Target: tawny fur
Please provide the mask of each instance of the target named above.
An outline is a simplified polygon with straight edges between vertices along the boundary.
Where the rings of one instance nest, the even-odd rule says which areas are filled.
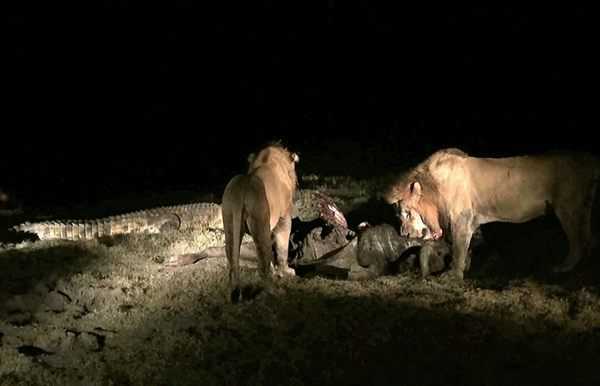
[[[294,270],[288,267],[288,243],[290,235],[294,193],[296,189],[297,181],[295,166],[298,156],[279,145],[268,145],[256,155],[249,155],[249,168],[247,174],[234,176],[227,185],[222,198],[222,208],[226,249],[229,266],[229,275],[232,302],[241,300],[241,293],[239,273],[239,253],[242,237],[246,232],[251,235],[256,246],[261,277],[267,287],[271,286],[271,266],[274,265],[277,275],[295,275]],[[276,252],[274,257],[272,250],[273,243]]]
[[[433,234],[440,235],[444,232],[452,242],[453,252],[453,265],[451,273],[459,278],[463,277],[467,252],[473,232],[482,224],[497,221],[501,222],[522,223],[544,215],[550,207],[554,210],[569,241],[569,252],[563,262],[555,268],[556,273],[570,271],[582,257],[589,256],[592,245],[591,214],[600,167],[599,159],[587,154],[565,153],[550,153],[542,155],[499,158],[484,158],[472,157],[457,149],[444,149],[433,154],[390,186],[382,195],[386,201],[397,206],[399,210],[420,215]],[[411,229],[410,222],[402,224],[402,233],[412,237],[420,237],[416,229]]]

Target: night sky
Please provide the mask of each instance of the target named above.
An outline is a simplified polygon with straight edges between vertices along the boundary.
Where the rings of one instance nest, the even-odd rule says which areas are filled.
[[[266,1],[243,5],[232,2],[216,2],[220,7],[205,2],[171,1],[159,6],[141,2],[107,0],[74,6],[12,9],[2,16],[8,26],[3,43],[4,71],[0,186],[30,202],[91,201],[128,192],[221,186],[235,172],[243,171],[248,153],[267,140],[280,139],[310,163],[311,158],[327,160],[322,172],[393,167],[406,157],[419,157],[442,146],[458,146],[477,155],[507,155],[558,148],[597,151],[592,135],[598,126],[598,100],[597,19],[590,9],[549,6],[530,8],[460,8],[427,4],[420,7],[405,4],[385,8],[368,1],[323,1],[314,6],[291,6],[286,2]]]

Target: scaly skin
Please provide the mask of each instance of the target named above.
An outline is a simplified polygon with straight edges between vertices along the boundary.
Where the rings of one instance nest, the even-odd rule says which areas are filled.
[[[48,221],[32,223],[26,222],[11,228],[16,231],[35,233],[42,240],[60,239],[65,240],[90,240],[101,237],[134,233],[158,233],[168,228],[179,229],[191,227],[198,228],[223,228],[221,210],[220,205],[213,203],[196,203],[183,205],[161,207],[97,219]]]
[[[13,231],[35,233],[40,240],[91,240],[101,237],[137,233],[157,234],[166,229],[201,228],[212,228],[223,229],[221,206],[215,203],[194,203],[190,204],[160,207],[97,219],[61,220],[37,222],[27,222],[11,227]],[[294,217],[299,217],[306,221],[312,220],[321,217],[330,223],[348,227],[342,213],[337,209],[331,198],[315,190],[299,190],[295,202],[295,210]]]

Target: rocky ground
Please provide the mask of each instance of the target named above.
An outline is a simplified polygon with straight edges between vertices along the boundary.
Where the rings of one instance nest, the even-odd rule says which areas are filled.
[[[417,270],[356,283],[322,276],[298,277],[279,282],[280,291],[272,294],[261,293],[247,302],[232,306],[227,300],[227,260],[215,257],[186,267],[166,269],[163,263],[172,255],[192,252],[224,243],[221,232],[196,233],[189,231],[133,236],[85,242],[24,241],[0,250],[0,385],[312,385],[316,384],[487,385],[600,385],[600,263],[592,259],[582,262],[573,273],[556,276],[549,270],[566,251],[566,243],[556,220],[549,218],[520,225],[493,224],[484,228],[487,250],[475,258],[463,284],[447,282],[437,276],[422,281]],[[322,179],[306,175],[304,179],[337,199],[352,225],[370,193],[371,183],[343,177]],[[254,261],[244,261],[242,279],[251,289],[259,286]]]

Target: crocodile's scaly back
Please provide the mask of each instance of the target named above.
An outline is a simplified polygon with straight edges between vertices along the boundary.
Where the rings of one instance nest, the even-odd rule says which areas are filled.
[[[70,240],[89,240],[101,237],[134,233],[158,233],[167,229],[198,228],[223,228],[221,210],[220,205],[213,203],[196,203],[192,204],[161,207],[147,210],[143,210],[120,215],[97,219],[77,220],[65,220],[38,222],[32,223],[28,222],[17,225],[11,228],[16,231],[35,233],[41,240],[57,239]]]
[[[182,205],[160,208],[173,213],[179,218],[180,224],[180,228],[200,228],[204,229],[211,228],[224,229],[223,223],[221,207],[219,204],[213,203],[194,203],[192,204]]]
[[[201,229],[215,228],[223,230],[223,224],[221,206],[215,203],[201,202],[181,205],[167,206],[132,212],[125,214],[96,219],[62,220],[38,222],[25,222],[11,228],[16,231],[34,233],[42,240],[56,239],[67,240],[91,240],[99,237],[137,233],[159,233],[167,229],[182,229],[186,228]],[[347,223],[342,213],[337,207],[332,199],[323,193],[313,190],[300,190],[296,197],[293,217],[298,217],[303,221],[310,221],[320,217],[330,224],[347,228]]]

